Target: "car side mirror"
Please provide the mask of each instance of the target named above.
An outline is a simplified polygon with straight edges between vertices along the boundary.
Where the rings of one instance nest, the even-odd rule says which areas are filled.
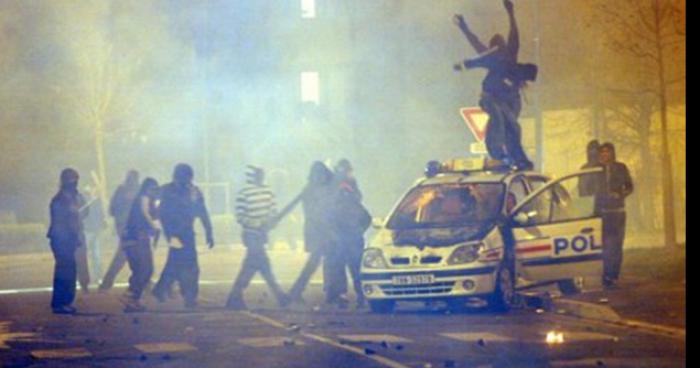
[[[372,225],[371,223],[372,228],[377,229],[383,228],[382,227],[385,221],[385,219],[381,217],[376,217],[372,219]]]
[[[512,218],[514,223],[518,225],[524,226],[528,224],[530,219],[530,217],[527,213],[523,212],[517,212]]]

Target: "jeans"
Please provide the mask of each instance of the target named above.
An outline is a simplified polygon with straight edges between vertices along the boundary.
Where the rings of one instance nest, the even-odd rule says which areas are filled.
[[[232,305],[243,300],[243,292],[249,285],[255,274],[259,272],[276,298],[278,302],[282,302],[284,295],[272,272],[268,256],[265,247],[267,240],[266,234],[244,231],[242,238],[243,242],[247,249],[244,261],[229,295],[227,305]]]

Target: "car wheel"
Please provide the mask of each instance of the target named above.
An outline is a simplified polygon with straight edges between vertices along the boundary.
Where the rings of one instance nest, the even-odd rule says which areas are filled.
[[[393,312],[395,305],[395,301],[391,300],[382,300],[376,301],[369,301],[370,310],[374,313],[385,314]]]
[[[508,266],[501,265],[498,270],[496,278],[496,283],[494,293],[490,296],[489,305],[491,309],[500,312],[506,312],[511,309],[515,301],[515,291],[513,274]]]
[[[568,280],[564,280],[558,281],[558,287],[561,293],[566,296],[573,295],[580,293],[581,291],[580,287],[579,287],[574,279],[566,279]]]

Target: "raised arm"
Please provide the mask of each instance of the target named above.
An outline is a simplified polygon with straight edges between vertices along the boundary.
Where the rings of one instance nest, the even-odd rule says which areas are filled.
[[[514,6],[511,0],[504,0],[504,6],[508,12],[509,18],[510,29],[509,34],[507,45],[509,51],[513,57],[517,59],[517,57],[519,50],[519,33],[516,20],[514,14]]]
[[[462,15],[457,14],[453,16],[453,21],[458,27],[465,36],[476,52],[480,54],[487,50],[487,48],[469,28],[464,20]]]

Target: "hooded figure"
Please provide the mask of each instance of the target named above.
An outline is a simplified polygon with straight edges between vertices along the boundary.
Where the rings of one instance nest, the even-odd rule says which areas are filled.
[[[616,161],[615,148],[612,143],[605,143],[599,147],[599,158],[600,164],[603,168],[603,172],[599,177],[595,201],[596,211],[601,215],[603,223],[603,256],[604,270],[603,283],[605,287],[614,287],[619,277],[622,262],[626,223],[625,198],[633,192],[633,183],[627,166],[620,162]]]
[[[126,294],[122,299],[125,305],[124,312],[138,312],[146,309],[140,302],[141,295],[151,279],[153,272],[153,254],[151,246],[153,240],[160,231],[160,227],[156,220],[157,216],[156,203],[159,193],[158,182],[152,178],[146,178],[143,182],[137,196],[133,202],[127,220],[127,224],[122,235],[121,243],[127,258],[132,274],[129,279],[129,286]]]
[[[82,221],[87,214],[84,197],[78,192],[79,173],[75,170],[68,167],[62,171],[60,177],[60,188],[58,192],[52,199],[50,205],[50,225],[47,236],[50,240],[50,244],[55,260],[55,264],[51,305],[53,312],[57,314],[74,314],[76,311],[72,304],[75,298],[77,275],[77,270],[75,254],[77,249],[85,246],[85,239]]]
[[[600,144],[598,140],[594,139],[587,144],[586,150],[587,162],[581,166],[581,170],[599,167],[600,165],[598,154]],[[598,179],[592,175],[588,175],[580,179],[579,188],[580,196],[593,196],[597,191],[596,187]]]
[[[302,295],[311,277],[321,263],[322,259],[331,248],[337,246],[338,240],[334,227],[335,205],[338,191],[335,185],[333,172],[322,162],[317,161],[312,164],[309,174],[307,185],[301,195],[304,217],[304,229],[305,249],[310,255],[304,267],[289,293],[291,300],[302,302]],[[333,295],[327,294],[327,300]],[[324,288],[328,292],[326,284]]]
[[[537,67],[532,64],[519,64],[517,60],[519,49],[519,34],[514,14],[514,8],[511,0],[504,0],[503,4],[509,14],[510,30],[507,41],[502,35],[497,34],[492,37],[487,48],[469,28],[461,15],[454,16],[455,22],[479,56],[455,65],[456,70],[476,68],[487,68],[487,74],[482,83],[482,95],[479,103],[481,107],[489,116],[485,141],[490,156],[495,159],[503,161],[521,170],[530,170],[533,166],[522,147],[521,138],[521,128],[518,121],[521,110],[521,101],[520,90],[527,81],[534,81],[537,74]]]
[[[131,206],[139,191],[139,173],[135,170],[129,170],[126,175],[125,181],[116,189],[110,201],[109,208],[109,214],[114,218],[115,224],[115,228],[118,239],[121,239],[126,226]],[[102,279],[99,289],[103,291],[111,289],[118,274],[124,267],[127,261],[126,256],[121,246],[118,246],[111,261],[107,271]]]
[[[199,217],[205,230],[206,241],[210,250],[214,245],[213,232],[209,216],[202,193],[193,183],[194,172],[188,164],[177,164],[174,170],[172,182],[163,186],[161,190],[161,200],[158,212],[165,237],[170,247],[166,264],[157,283],[151,293],[160,301],[164,301],[166,294],[176,280],[180,285],[180,289],[187,308],[193,308],[197,305],[196,300],[198,293],[199,269],[195,244],[194,220]]]
[[[335,180],[339,191],[336,203],[335,229],[338,235],[339,245],[336,252],[330,251],[326,261],[329,267],[329,272],[336,277],[331,278],[334,285],[328,289],[333,289],[336,294],[342,294],[347,291],[346,268],[351,272],[354,290],[356,297],[357,308],[363,308],[365,301],[361,286],[360,273],[362,255],[364,248],[364,234],[371,224],[372,219],[370,214],[362,204],[362,195],[353,174],[353,168],[348,160],[344,159],[338,162],[335,169]]]

